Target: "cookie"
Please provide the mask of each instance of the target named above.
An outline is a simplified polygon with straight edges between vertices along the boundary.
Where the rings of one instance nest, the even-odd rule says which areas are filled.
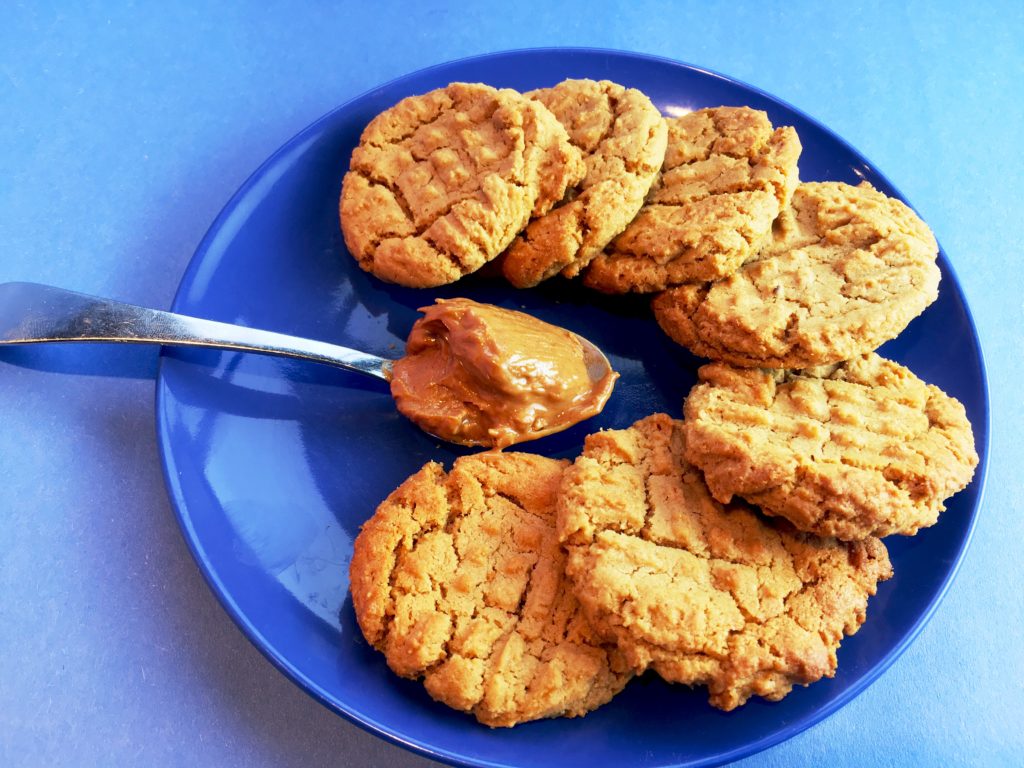
[[[737,495],[761,507],[765,512],[783,517],[802,530],[848,539],[895,534],[909,535],[935,523],[946,499],[969,484],[978,461],[971,428],[962,405],[936,387],[923,382],[908,369],[872,353],[839,365],[803,371],[771,371],[735,368],[717,362],[698,369],[699,381],[685,401],[687,458],[700,467],[715,497],[724,503]]]
[[[798,136],[792,127],[773,128],[764,112],[742,107],[723,107],[700,110],[668,121],[668,146],[660,179],[655,184],[638,216],[602,255],[593,260],[583,279],[588,286],[607,293],[654,292],[682,283],[713,280],[729,275],[754,254],[771,232],[772,223],[788,203],[798,180],[797,163],[801,149]]]
[[[340,203],[341,224],[347,248],[365,270],[386,281],[412,287],[431,287],[450,283],[476,270],[503,252],[532,216],[544,215],[586,172],[579,151],[571,145],[565,130],[544,106],[508,89],[498,90],[482,84],[453,83],[445,88],[405,99],[376,117],[364,130],[344,180]]]
[[[512,284],[521,288],[530,287],[561,272],[565,277],[574,277],[621,232],[639,211],[664,159],[667,130],[659,111],[643,93],[611,82],[584,80],[565,80],[554,87],[533,91],[525,95],[544,104],[567,130],[571,143],[583,153],[587,173],[580,183],[569,190],[565,201],[550,212],[532,221],[523,233],[516,238],[502,260],[502,272]]]
[[[352,599],[358,623],[366,639],[384,654],[391,669],[403,677],[422,678],[432,698],[471,714],[489,726],[507,726],[540,718],[581,715],[606,702],[626,684],[631,674],[614,647],[602,644],[590,628],[563,576],[564,557],[555,532],[555,501],[566,462],[523,453],[483,453],[458,459],[449,473],[432,461],[407,480],[381,504],[356,539],[350,569]]]
[[[565,474],[559,503],[558,530],[568,550],[567,573],[594,628],[615,640],[637,672],[651,667],[669,682],[708,686],[712,705],[730,711],[754,695],[775,701],[787,695],[795,684],[806,685],[835,673],[836,651],[844,635],[854,634],[864,621],[868,596],[875,594],[877,582],[892,576],[886,548],[877,538],[847,544],[793,531],[785,522],[761,518],[743,504],[721,505],[712,499],[697,469],[685,460],[683,423],[657,413],[626,429],[589,435],[582,455]]]
[[[802,183],[794,194],[791,206],[776,222],[772,239],[756,257],[726,279],[708,284],[680,286],[660,294],[652,304],[658,323],[670,337],[696,354],[744,367],[805,368],[847,360],[869,352],[896,336],[937,297],[940,274],[936,261],[938,246],[930,230],[906,205],[879,192],[865,182],[855,187],[840,182]]]

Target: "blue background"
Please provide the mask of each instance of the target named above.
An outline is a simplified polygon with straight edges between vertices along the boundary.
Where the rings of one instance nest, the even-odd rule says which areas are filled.
[[[899,187],[933,228],[958,272],[976,318],[989,368],[993,416],[989,482],[977,533],[960,574],[936,616],[905,655],[855,702],[807,733],[742,763],[751,766],[836,765],[1019,764],[1024,746],[1024,662],[1019,647],[1024,627],[1024,527],[1018,466],[1024,458],[1020,397],[1022,315],[1021,136],[1024,131],[1024,13],[1016,3],[851,5],[835,10],[808,3],[729,5],[631,3],[521,4],[494,12],[485,4],[453,8],[422,1],[414,5],[236,4],[230,10],[150,4],[5,7],[0,33],[0,280],[35,280],[158,307],[169,305],[181,274],[206,228],[243,179],[292,134],[342,101],[412,69],[466,55],[536,45],[591,45],[660,54],[717,70],[771,92],[819,119],[857,147]],[[97,348],[0,352],[0,765],[424,765],[428,762],[377,740],[324,710],[281,676],[247,642],[208,592],[178,533],[162,483],[152,418],[156,350]]]

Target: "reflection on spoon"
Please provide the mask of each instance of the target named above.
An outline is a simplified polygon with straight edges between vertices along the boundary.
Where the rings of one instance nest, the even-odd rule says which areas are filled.
[[[440,301],[421,309],[425,316],[416,322],[408,339],[405,356],[393,365],[391,388],[398,410],[424,430],[454,443],[500,448],[558,432],[602,411],[618,377],[601,351],[583,337],[523,313],[461,298]]]
[[[583,338],[524,314],[462,299],[438,302],[418,321],[408,341],[406,358],[397,362],[328,343],[150,309],[33,283],[0,283],[0,345],[51,342],[123,342],[206,347],[260,353],[321,362],[392,382],[392,391],[402,412],[433,435],[459,444],[501,447],[558,432],[601,411],[618,377],[600,350]]]

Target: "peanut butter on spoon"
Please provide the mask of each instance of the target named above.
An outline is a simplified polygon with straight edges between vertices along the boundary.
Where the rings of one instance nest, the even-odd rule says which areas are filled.
[[[561,431],[602,411],[618,377],[603,354],[592,343],[575,334],[522,313],[458,297],[426,307],[408,337],[405,356],[395,362],[391,372],[391,391],[400,412],[427,432],[448,441],[465,445],[501,448]]]

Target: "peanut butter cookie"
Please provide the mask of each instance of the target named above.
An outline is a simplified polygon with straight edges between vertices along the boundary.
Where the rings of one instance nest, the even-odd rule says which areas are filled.
[[[875,594],[877,582],[891,577],[891,567],[883,542],[873,538],[849,544],[795,532],[784,521],[764,520],[742,504],[723,506],[712,499],[697,469],[685,460],[683,423],[657,413],[626,429],[589,435],[583,454],[565,474],[559,505],[559,533],[568,550],[567,572],[594,628],[613,638],[638,672],[651,667],[668,681],[709,687],[711,704],[727,711],[741,705],[753,694],[775,701],[787,695],[795,684],[807,684],[835,674],[836,651],[844,634],[853,634],[864,621],[868,596]]]
[[[771,371],[735,368],[719,363],[703,366],[685,405],[687,458],[701,468],[715,498],[726,503],[735,495],[761,506],[765,512],[787,518],[797,529],[848,539],[911,533],[935,523],[946,498],[967,486],[978,462],[971,427],[960,402],[919,379],[908,369],[872,353],[839,365],[803,371]]]
[[[696,354],[744,367],[805,368],[847,360],[870,351],[896,336],[937,297],[940,274],[936,261],[938,246],[930,230],[906,205],[875,190],[865,182],[856,187],[837,182],[803,183],[795,191],[791,206],[776,222],[772,239],[755,258],[726,279],[714,283],[682,286],[664,292],[652,302],[657,321],[670,337]]]
[[[391,669],[403,677],[423,678],[427,691],[437,700],[473,715],[489,726],[507,726],[540,718],[582,715],[611,699],[627,682],[631,673],[613,646],[605,646],[593,634],[563,576],[564,558],[555,530],[555,501],[566,462],[523,453],[485,453],[459,458],[447,475],[438,463],[429,463],[405,482],[382,503],[356,539],[350,568],[351,590],[357,620],[368,642],[383,652]]]
[[[668,121],[668,146],[662,171],[638,216],[589,267],[584,279],[588,286],[607,293],[654,292],[683,283],[718,279],[730,274],[756,253],[771,231],[772,223],[788,203],[798,180],[797,163],[801,149],[796,131],[789,126],[773,130],[766,113],[743,107],[721,107],[701,110]]]
[[[502,268],[507,279],[518,288],[530,287],[561,272],[565,277],[574,277],[621,232],[639,211],[664,159],[667,130],[659,111],[643,93],[607,81],[567,80],[553,87],[524,94],[544,104],[568,131],[570,142],[582,151],[586,166],[586,175],[579,184],[569,190],[565,201],[550,212],[532,221],[503,257]]]
[[[586,172],[579,151],[570,144],[566,131],[541,103],[527,99],[515,91],[478,84],[455,83],[424,95],[407,98],[370,121],[352,155],[349,172],[345,176],[340,202],[341,225],[348,249],[363,269],[386,281],[412,287],[430,287],[450,283],[477,269],[500,254],[532,217],[545,214]]]

